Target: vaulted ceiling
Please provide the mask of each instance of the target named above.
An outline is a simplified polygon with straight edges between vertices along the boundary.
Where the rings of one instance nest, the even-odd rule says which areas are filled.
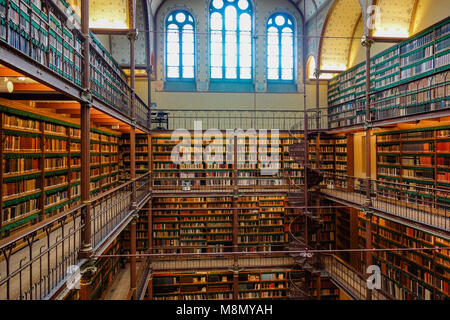
[[[322,36],[317,50],[318,62],[321,70],[343,70],[349,67],[349,57],[353,40],[362,37],[361,28],[357,27],[363,17],[360,3],[365,4],[376,4],[380,9],[380,27],[374,29],[372,34],[376,37],[406,37],[411,35],[418,1],[424,0],[290,0],[302,13],[307,23],[313,23],[315,17],[320,16],[324,18],[318,27],[318,33]],[[127,0],[90,0],[90,4],[93,9],[98,7],[98,10],[91,10],[92,23],[110,25],[115,18],[119,23],[113,23],[116,29],[120,24],[126,23],[126,6]],[[167,0],[145,0],[148,4],[152,15],[157,14],[158,10]],[[76,2],[81,0],[70,0]]]

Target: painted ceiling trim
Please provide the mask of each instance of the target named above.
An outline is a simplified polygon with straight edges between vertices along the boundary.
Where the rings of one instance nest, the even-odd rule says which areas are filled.
[[[346,70],[347,68],[350,47],[355,28],[361,14],[361,9],[358,0],[335,0],[331,7],[325,20],[324,26],[322,30],[321,39],[319,45],[319,65],[321,70]]]

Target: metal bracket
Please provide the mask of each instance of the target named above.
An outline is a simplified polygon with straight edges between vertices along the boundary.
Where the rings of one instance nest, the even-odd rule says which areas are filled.
[[[97,269],[95,265],[95,261],[92,259],[90,259],[84,264],[80,267],[80,272],[83,278],[87,280],[85,283],[85,284],[89,285],[92,279],[91,279],[93,275],[97,272]]]
[[[361,38],[361,45],[364,47],[368,47],[370,48],[374,42],[374,40],[370,38],[365,35]]]
[[[86,89],[84,89],[81,93],[81,100],[84,102],[91,104],[93,101],[93,96],[91,91]]]
[[[374,212],[372,209],[372,208],[364,206],[362,211],[365,216],[368,217],[372,217]]]
[[[138,33],[139,35],[138,29],[135,29],[128,32],[127,36],[129,40],[133,40],[132,39],[136,41],[138,38]]]

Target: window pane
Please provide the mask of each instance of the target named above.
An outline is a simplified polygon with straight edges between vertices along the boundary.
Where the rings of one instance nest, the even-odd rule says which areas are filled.
[[[221,67],[223,64],[223,56],[221,55],[212,55],[211,58],[211,66],[214,67]]]
[[[182,49],[184,54],[194,54],[194,44],[192,43],[183,43],[183,49]]]
[[[167,57],[167,65],[170,66],[179,66],[179,54],[168,54]]]
[[[220,67],[212,67],[211,70],[211,78],[215,79],[219,79],[223,77],[222,74],[222,68]]]
[[[222,54],[222,43],[211,43],[211,54],[214,55],[218,54]]]
[[[271,80],[278,80],[279,78],[278,73],[278,69],[270,69],[269,67],[268,72],[268,79]]]
[[[240,78],[243,79],[251,79],[252,75],[251,77],[251,68],[241,68],[240,71]]]
[[[241,10],[246,10],[249,6],[249,4],[247,0],[239,0],[238,5]]]
[[[194,55],[193,55],[185,54],[187,55],[183,55],[182,60],[183,66],[190,67],[194,66]]]
[[[194,78],[194,67],[183,67],[183,78]]]
[[[168,67],[167,70],[168,68],[167,72],[167,76],[170,78],[178,78],[179,76],[179,68],[177,67]]]
[[[228,30],[236,30],[237,26],[237,14],[236,10],[234,6],[227,6],[225,10],[225,28]]]
[[[222,43],[223,39],[222,38],[222,32],[214,31],[211,34],[211,42],[214,43]]]
[[[240,30],[243,31],[251,31],[251,17],[249,14],[245,13],[244,13],[240,15]]]
[[[170,53],[178,54],[179,52],[179,43],[177,42],[173,43],[168,43],[167,46],[167,52]]]
[[[226,78],[229,79],[236,79],[237,77],[237,75],[236,68],[226,68]]]
[[[227,43],[225,49],[227,55],[235,55],[233,56],[237,55],[237,44],[235,43]]]
[[[236,55],[232,55],[227,53],[225,59],[225,66],[228,67],[237,67],[237,57]]]
[[[251,67],[252,61],[252,59],[251,55],[247,55],[243,56],[241,54],[240,59],[240,66],[243,67]]]
[[[214,12],[211,16],[211,30],[222,30],[223,25],[222,24],[222,16],[220,13],[216,12]]]
[[[282,80],[293,80],[293,69],[282,69]]]
[[[279,55],[279,46],[277,45],[269,45],[268,48],[268,55],[270,56],[275,55]]]
[[[177,14],[176,17],[177,22],[181,23],[185,22],[186,18],[186,15],[183,13],[181,12]]]
[[[243,44],[241,41],[240,48],[240,54],[243,55],[247,55],[251,56],[251,44]]]
[[[240,41],[241,45],[242,43],[247,44],[251,44],[251,34],[248,32],[241,32],[240,35]]]
[[[223,6],[223,0],[214,0],[212,4],[213,4],[213,7],[217,9],[221,9]]]
[[[275,18],[275,23],[279,26],[281,26],[285,24],[285,18],[283,16],[279,15]]]
[[[271,68],[278,68],[279,66],[279,57],[274,55],[270,55],[272,56],[268,56],[268,67]]]
[[[282,68],[293,68],[293,61],[292,56],[282,56]]]

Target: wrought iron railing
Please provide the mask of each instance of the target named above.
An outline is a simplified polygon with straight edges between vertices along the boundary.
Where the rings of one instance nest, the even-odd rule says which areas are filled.
[[[78,254],[81,244],[81,232],[83,227],[82,210],[84,205],[72,209],[62,215],[44,222],[36,227],[31,231],[13,237],[0,244],[0,300],[19,299],[45,299],[50,297],[67,276],[70,266],[79,264]]]
[[[286,131],[297,125],[299,131],[304,129],[304,111],[301,107],[299,110],[286,110],[278,109],[272,110],[252,109],[227,109],[223,110],[211,109],[195,109],[191,110],[179,109],[165,109],[164,111],[168,113],[168,130],[184,129],[189,130],[199,129],[195,125],[195,121],[201,121],[202,130],[215,129],[223,130],[230,129],[241,129],[246,130],[250,129],[261,130],[269,130],[276,129]],[[310,130],[315,130],[317,127],[317,119],[319,124],[319,129],[327,129],[327,123],[326,108],[321,108],[318,115],[317,109],[311,109],[307,110],[309,119],[308,124]]]
[[[406,219],[423,224],[446,231],[450,230],[450,190],[436,187],[429,185],[420,185],[416,183],[409,184],[386,180],[370,180],[371,196],[371,200],[373,209]],[[321,191],[330,196],[361,206],[365,204],[366,196],[367,180],[362,178],[328,173],[324,173],[325,177],[325,188]]]
[[[366,300],[368,291],[367,282],[361,274],[334,255],[322,255],[322,261],[325,269],[330,276],[339,287],[344,288],[346,292],[350,294],[355,300]],[[390,300],[393,298],[380,290],[372,290],[372,300]]]
[[[74,11],[67,2],[63,0],[36,1],[24,0],[0,1],[0,45],[9,45],[44,67],[48,68],[78,87],[82,86],[82,76],[84,61],[83,45],[84,37],[79,28],[79,19]],[[127,82],[127,78],[117,63],[103,47],[95,36],[91,32],[90,37],[90,83],[92,92],[95,97],[127,117],[131,117],[132,91]],[[149,108],[141,99],[136,98],[136,114],[138,123],[144,127],[148,127]]]

